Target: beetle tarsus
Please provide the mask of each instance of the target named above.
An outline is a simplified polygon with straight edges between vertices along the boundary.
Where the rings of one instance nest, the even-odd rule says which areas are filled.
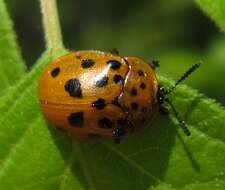
[[[119,55],[119,52],[117,48],[113,48],[110,52],[111,53],[114,55]]]
[[[120,127],[116,128],[113,132],[114,138],[116,144],[119,144],[122,139],[123,139],[126,134],[126,130],[124,128]]]

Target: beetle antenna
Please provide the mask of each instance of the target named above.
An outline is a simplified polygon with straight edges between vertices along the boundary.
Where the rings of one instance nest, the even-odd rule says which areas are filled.
[[[184,119],[183,121],[175,108],[173,104],[170,100],[166,98],[165,100],[170,106],[171,107],[174,114],[176,118],[180,125],[180,126],[183,130],[186,135],[189,136],[191,135],[191,133],[187,127],[184,121]]]
[[[197,69],[199,68],[202,63],[201,61],[191,66],[182,76],[178,79],[173,87],[166,92],[164,93],[166,94],[170,94],[177,86],[178,85],[184,80],[192,73]]]
[[[171,107],[174,114],[179,123],[180,127],[183,129],[184,133],[188,136],[192,135],[191,134],[185,123],[181,118],[177,111],[176,110],[174,106],[170,100],[166,98],[165,100],[170,106]]]

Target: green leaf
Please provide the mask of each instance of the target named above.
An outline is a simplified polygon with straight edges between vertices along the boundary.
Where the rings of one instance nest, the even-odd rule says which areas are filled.
[[[37,94],[37,81],[41,71],[54,57],[48,51],[38,62],[35,68],[22,80],[13,88],[9,89],[10,92],[1,99],[0,106],[0,187],[5,190],[14,188],[23,190],[27,189],[50,190],[60,189],[64,190],[75,189],[115,189],[129,189],[170,190],[211,189],[225,189],[225,170],[224,166],[225,158],[225,117],[225,112],[224,108],[196,91],[184,86],[179,86],[170,97],[173,101],[177,109],[188,125],[192,133],[192,137],[186,137],[176,124],[176,120],[172,116],[172,120],[167,116],[162,116],[158,115],[151,127],[144,129],[142,133],[131,136],[118,145],[110,141],[104,141],[95,143],[79,142],[66,136],[52,127],[48,127],[41,114]],[[166,86],[171,86],[171,81],[160,76],[160,81]],[[59,51],[56,56],[65,53]]]
[[[25,72],[25,65],[22,59],[20,50],[17,44],[16,39],[15,32],[14,34],[12,23],[6,9],[6,6],[3,0],[1,0],[0,3],[0,16],[1,20],[0,25],[0,74],[0,94],[2,94],[3,90],[4,90],[11,85],[15,84],[21,77]]]
[[[223,32],[225,31],[225,1],[223,0],[195,0],[196,2],[203,11],[211,17],[214,22],[220,27]]]

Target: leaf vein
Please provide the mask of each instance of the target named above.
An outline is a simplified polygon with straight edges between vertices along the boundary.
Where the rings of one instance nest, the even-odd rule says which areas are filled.
[[[126,161],[132,166],[139,170],[139,171],[147,176],[153,180],[157,183],[162,183],[161,180],[154,176],[149,172],[147,171],[142,167],[132,160],[127,156],[125,155],[121,152],[109,145],[105,143],[102,144],[104,145],[108,148],[113,152],[115,153],[124,160]]]

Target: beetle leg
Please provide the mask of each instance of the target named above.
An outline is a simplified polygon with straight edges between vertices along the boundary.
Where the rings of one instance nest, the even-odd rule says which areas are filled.
[[[164,115],[168,115],[169,113],[169,112],[168,108],[161,104],[160,104],[159,108],[159,112]]]
[[[113,131],[114,139],[115,143],[117,144],[121,143],[120,142],[124,137],[126,133],[126,130],[122,127],[118,127]]]
[[[114,55],[119,55],[119,52],[117,48],[113,48],[110,52],[111,53]]]

